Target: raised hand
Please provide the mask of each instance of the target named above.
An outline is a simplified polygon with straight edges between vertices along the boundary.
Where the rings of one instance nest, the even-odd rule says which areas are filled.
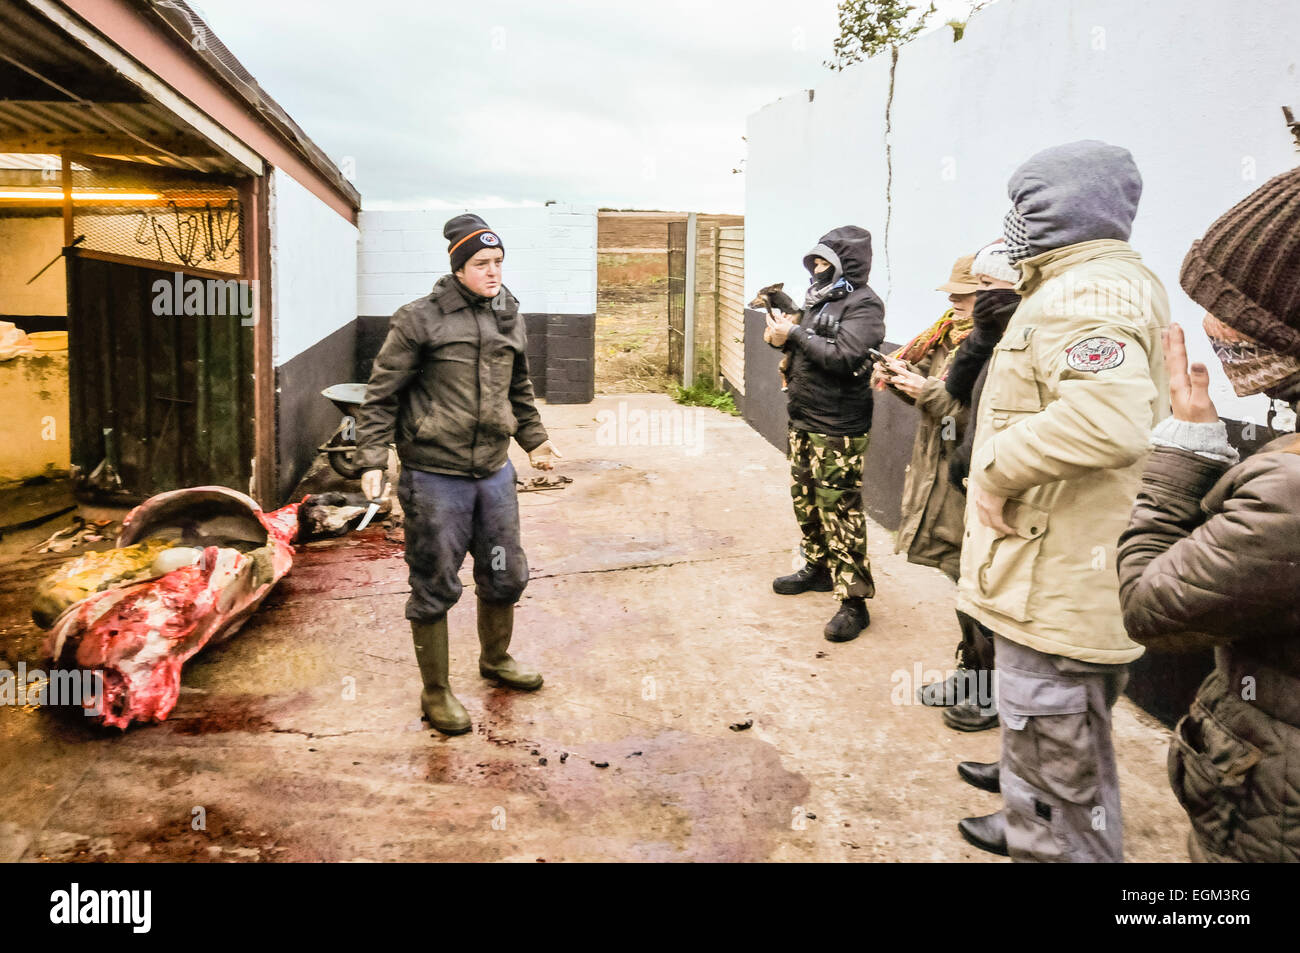
[[[1162,334],[1163,349],[1170,380],[1170,395],[1173,418],[1184,421],[1213,423],[1218,422],[1219,416],[1209,393],[1209,373],[1205,365],[1198,362],[1188,366],[1184,332],[1179,324],[1173,322]]]

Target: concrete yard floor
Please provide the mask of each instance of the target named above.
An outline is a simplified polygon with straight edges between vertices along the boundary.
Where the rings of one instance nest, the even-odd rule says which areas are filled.
[[[850,644],[828,643],[821,630],[834,608],[830,595],[775,596],[769,581],[790,569],[797,539],[783,456],[738,418],[676,405],[661,395],[638,395],[542,409],[572,485],[519,496],[532,579],[518,609],[514,653],[543,670],[547,684],[531,695],[491,687],[477,675],[472,577],[451,616],[453,687],[474,720],[473,732],[453,739],[434,734],[419,720],[419,677],[403,612],[407,579],[400,546],[383,527],[301,548],[293,569],[241,633],[190,661],[178,705],[166,722],[119,732],[91,731],[78,716],[30,708],[0,709],[0,860],[977,861],[998,860],[965,844],[955,829],[958,818],[997,810],[1001,799],[965,785],[954,774],[957,761],[996,759],[998,731],[962,735],[943,726],[938,712],[910,702],[916,669],[948,669],[957,635],[953,587],[943,575],[892,554],[892,535],[872,523],[869,545],[878,586],[870,629]],[[1128,860],[1185,861],[1186,821],[1164,774],[1168,732],[1124,698],[1114,711]],[[39,664],[39,631],[22,617],[22,597],[38,575],[32,563],[10,562],[0,586],[0,632],[8,660]],[[652,418],[677,444],[653,446],[641,426]],[[535,475],[516,446],[511,453],[522,478]]]

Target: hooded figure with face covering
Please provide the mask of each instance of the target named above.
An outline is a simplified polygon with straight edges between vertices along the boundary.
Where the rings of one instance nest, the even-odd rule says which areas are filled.
[[[856,226],[844,226],[827,233],[802,260],[811,277],[800,323],[770,318],[764,340],[790,354],[787,392],[792,496],[805,565],[794,573],[774,580],[773,591],[782,594],[833,591],[841,607],[823,630],[828,641],[847,641],[857,637],[870,623],[865,601],[875,593],[866,540],[866,521],[862,498],[863,470],[873,410],[868,351],[879,347],[884,339],[884,304],[867,284],[872,258],[870,232]]]
[[[1153,426],[1168,413],[1168,383],[1160,336],[1170,319],[1165,288],[1128,242],[1141,191],[1141,177],[1128,150],[1091,140],[1049,148],[1028,159],[1014,172],[1007,188],[1013,207],[1004,224],[1008,257],[1018,264],[1021,301],[993,352],[978,413],[970,469],[957,607],[994,632],[1002,753],[999,765],[964,765],[963,779],[1002,792],[1004,811],[960,821],[959,830],[971,844],[1021,861],[1121,861],[1123,852],[1120,795],[1111,734],[1111,710],[1127,679],[1127,665],[1144,651],[1125,634],[1114,569],[1115,548],[1136,496]]]
[[[1293,433],[1276,438],[1240,464],[1210,397],[1208,371],[1201,363],[1188,366],[1182,329],[1174,325],[1166,338],[1173,412],[1152,434],[1153,449],[1118,557],[1121,601],[1128,633],[1136,642],[1171,652],[1214,646],[1216,666],[1175,731],[1168,758],[1171,787],[1193,824],[1188,848],[1193,861],[1300,862],[1300,512],[1300,437]],[[1219,219],[1187,254],[1180,277],[1185,292],[1207,311],[1204,328],[1238,396],[1260,393],[1300,407],[1300,169],[1271,180]]]

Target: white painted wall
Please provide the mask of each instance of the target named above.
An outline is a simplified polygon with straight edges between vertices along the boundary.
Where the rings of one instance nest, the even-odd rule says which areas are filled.
[[[896,73],[892,118],[893,178],[888,272],[885,253],[886,177],[884,121],[890,66],[888,54],[825,77],[810,103],[806,91],[795,92],[749,117],[746,174],[746,293],[780,279],[796,290],[807,285],[800,259],[822,234],[840,224],[859,224],[873,233],[875,253],[871,285],[886,299],[889,340],[902,343],[935,319],[947,305],[934,287],[945,280],[954,259],[999,236],[1008,201],[1005,183],[1016,166],[1042,147],[1085,138],[1101,139],[1131,149],[1144,179],[1144,191],[1131,242],[1167,285],[1175,318],[1187,329],[1192,357],[1211,366],[1216,404],[1226,417],[1264,419],[1265,398],[1235,398],[1199,325],[1204,314],[1177,286],[1185,252],[1215,218],[1268,179],[1300,163],[1279,107],[1300,105],[1300,3],[1271,0],[1181,0],[1177,3],[1136,3],[1128,0],[1000,0],[973,16],[963,41],[953,44],[949,30],[936,31],[901,49]]]
[[[275,169],[270,174],[270,230],[271,234],[274,364],[278,367],[356,318],[358,229],[285,172]]]
[[[594,206],[555,205],[540,207],[366,211],[361,212],[357,314],[371,316],[390,315],[404,304],[428,294],[434,282],[448,271],[447,242],[442,232],[445,221],[465,211],[480,215],[501,237],[506,250],[502,278],[526,313],[595,314],[596,302],[597,211]]]

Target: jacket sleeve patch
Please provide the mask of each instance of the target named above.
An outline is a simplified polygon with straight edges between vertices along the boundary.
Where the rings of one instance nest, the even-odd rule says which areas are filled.
[[[1098,372],[1115,368],[1123,363],[1125,343],[1107,337],[1095,336],[1080,341],[1065,350],[1067,365],[1074,370],[1084,372]]]

